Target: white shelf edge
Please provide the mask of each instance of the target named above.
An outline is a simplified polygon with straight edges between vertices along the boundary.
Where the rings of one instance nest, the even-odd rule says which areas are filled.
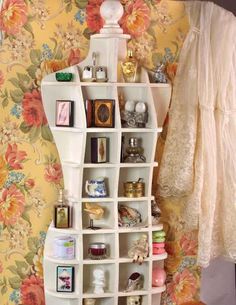
[[[120,163],[120,168],[138,168],[143,167],[141,168],[149,167],[154,166],[152,167],[157,167],[158,165],[158,163],[156,162],[150,163],[145,162],[143,163]]]
[[[122,257],[118,258],[119,263],[133,263],[133,259],[128,257]],[[151,261],[150,257],[148,257],[144,259],[143,263]]]
[[[128,296],[143,295],[148,295],[149,291],[147,290],[134,290],[136,291],[126,292],[119,291],[118,294],[119,297],[123,297],[124,295],[124,297]]]
[[[71,292],[73,293],[68,292],[66,293],[53,291],[46,289],[45,288],[45,293],[52,296],[59,298],[68,299],[78,299],[79,297],[79,295],[75,293]]]
[[[116,259],[112,258],[107,258],[109,259],[96,260],[88,259],[84,259],[83,262],[84,265],[94,265],[109,264],[114,264],[116,263]]]
[[[68,167],[78,168],[82,165],[78,162],[79,163],[75,162],[74,162],[67,160],[61,160],[61,164]]]
[[[144,232],[148,232],[150,231],[150,227],[140,227],[124,228],[120,228],[119,226],[118,231],[118,233],[133,233]]]
[[[163,224],[161,223],[159,224],[151,225],[152,232],[153,231],[159,231],[163,229]]]
[[[84,163],[83,167],[86,168],[113,168],[117,167],[117,164],[115,163]]]
[[[78,133],[82,133],[84,132],[83,128],[71,127],[60,127],[52,126],[50,127],[51,131],[58,132],[71,132]]]
[[[166,251],[165,253],[157,255],[153,255],[151,256],[151,260],[154,261],[162,260],[166,259],[168,255]]]
[[[148,196],[142,197],[125,197],[121,196],[123,197],[118,197],[117,200],[118,202],[135,201],[135,202],[140,201],[154,200],[154,196],[146,197]]]
[[[96,230],[86,229],[82,229],[82,234],[86,234],[87,235],[92,234],[90,235],[97,234],[105,234],[114,233],[117,231],[114,229],[110,229],[103,228]]]
[[[114,197],[104,197],[92,198],[88,197],[84,197],[80,200],[83,202],[112,202],[114,201]]]
[[[152,88],[171,88],[172,87],[170,83],[149,83],[149,86]]]
[[[50,225],[48,229],[48,231],[50,231],[55,232],[59,234],[77,235],[81,232],[79,230],[71,228],[65,229],[56,228],[51,225]]]
[[[166,289],[166,285],[159,287],[152,287],[151,292],[153,294],[158,294],[164,292]]]
[[[158,127],[156,128],[121,128],[120,131],[124,133],[124,132],[127,133],[151,133],[158,132],[158,133],[162,131],[162,127]]]
[[[145,82],[139,83],[141,82],[137,83],[133,82],[134,83],[132,83],[118,82],[113,84],[116,84],[117,87],[140,87],[138,88],[143,87],[148,87],[149,85],[149,83]]]
[[[85,298],[106,298],[111,297],[111,298],[115,296],[115,293],[107,292],[105,292],[102,294],[87,293],[83,293],[82,297]]]
[[[44,256],[44,259],[48,261],[52,262],[56,264],[60,264],[67,265],[65,264],[71,265],[75,265],[79,264],[79,260],[75,259],[68,259],[68,260],[57,258],[50,256]]]
[[[116,83],[106,82],[84,82],[82,81],[78,84],[82,87],[111,87],[116,85]]]
[[[87,128],[86,131],[88,133],[114,133],[120,130],[118,129],[120,128],[103,128],[89,127],[91,128]]]
[[[64,82],[53,80],[51,81],[42,81],[42,84],[40,85],[45,86],[79,86],[80,84],[79,82],[73,81]]]

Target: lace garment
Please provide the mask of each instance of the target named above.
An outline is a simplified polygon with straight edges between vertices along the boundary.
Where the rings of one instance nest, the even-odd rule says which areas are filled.
[[[178,68],[174,83],[171,107],[169,114],[169,126],[161,163],[158,181],[159,195],[163,197],[173,196],[184,202],[186,208],[183,217],[188,228],[199,228],[199,236],[198,263],[203,266],[207,266],[212,258],[222,255],[231,260],[236,261],[236,85],[236,19],[234,15],[210,2],[193,1],[185,3],[189,16],[190,30],[185,40],[180,56]]]

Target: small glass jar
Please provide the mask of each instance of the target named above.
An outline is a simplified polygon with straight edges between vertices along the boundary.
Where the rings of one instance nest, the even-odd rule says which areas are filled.
[[[105,259],[107,258],[107,250],[106,245],[105,243],[97,242],[95,243],[91,243],[89,246],[88,252],[89,258],[96,260]]]
[[[140,143],[140,139],[135,137],[131,137],[129,140],[129,145],[126,149],[127,154],[125,158],[124,157],[124,162],[131,163],[142,163],[146,162],[146,158],[142,155],[144,150],[141,146]]]

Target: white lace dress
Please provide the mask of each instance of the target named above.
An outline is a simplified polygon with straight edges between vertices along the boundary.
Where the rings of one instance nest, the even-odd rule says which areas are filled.
[[[181,51],[177,73],[174,83],[172,101],[169,116],[169,127],[159,172],[158,185],[159,195],[163,197],[173,196],[185,203],[185,215],[182,215],[188,228],[199,228],[198,264],[202,266],[207,266],[212,258],[219,256],[235,261],[236,257],[236,18],[229,12],[210,2],[190,1],[185,4],[189,15],[190,29]]]

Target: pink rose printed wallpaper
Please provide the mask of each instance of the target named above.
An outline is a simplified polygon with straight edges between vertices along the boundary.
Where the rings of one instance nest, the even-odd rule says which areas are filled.
[[[90,35],[99,31],[103,24],[99,11],[102,0],[40,0],[36,1],[24,0],[3,0],[0,10],[0,30],[2,39],[0,47],[0,212],[0,305],[45,305],[42,262],[43,258],[43,247],[47,229],[52,219],[53,205],[57,198],[58,189],[63,186],[63,174],[57,151],[47,121],[42,104],[41,90],[40,85],[43,77],[48,74],[78,63],[85,58],[88,51]],[[154,67],[160,61],[166,63],[169,76],[172,81],[177,68],[178,57],[185,36],[188,30],[188,25],[183,3],[179,2],[154,0],[121,0],[125,12],[120,23],[125,32],[132,36],[128,46],[133,49],[141,65],[149,69]],[[198,298],[200,272],[196,265],[197,240],[196,232],[188,232],[181,222],[181,209],[170,202],[159,201],[168,236],[167,249],[169,256],[166,262],[167,278],[167,290],[162,299],[162,305],[178,305]],[[160,155],[165,141],[165,132],[160,139],[158,155]]]

